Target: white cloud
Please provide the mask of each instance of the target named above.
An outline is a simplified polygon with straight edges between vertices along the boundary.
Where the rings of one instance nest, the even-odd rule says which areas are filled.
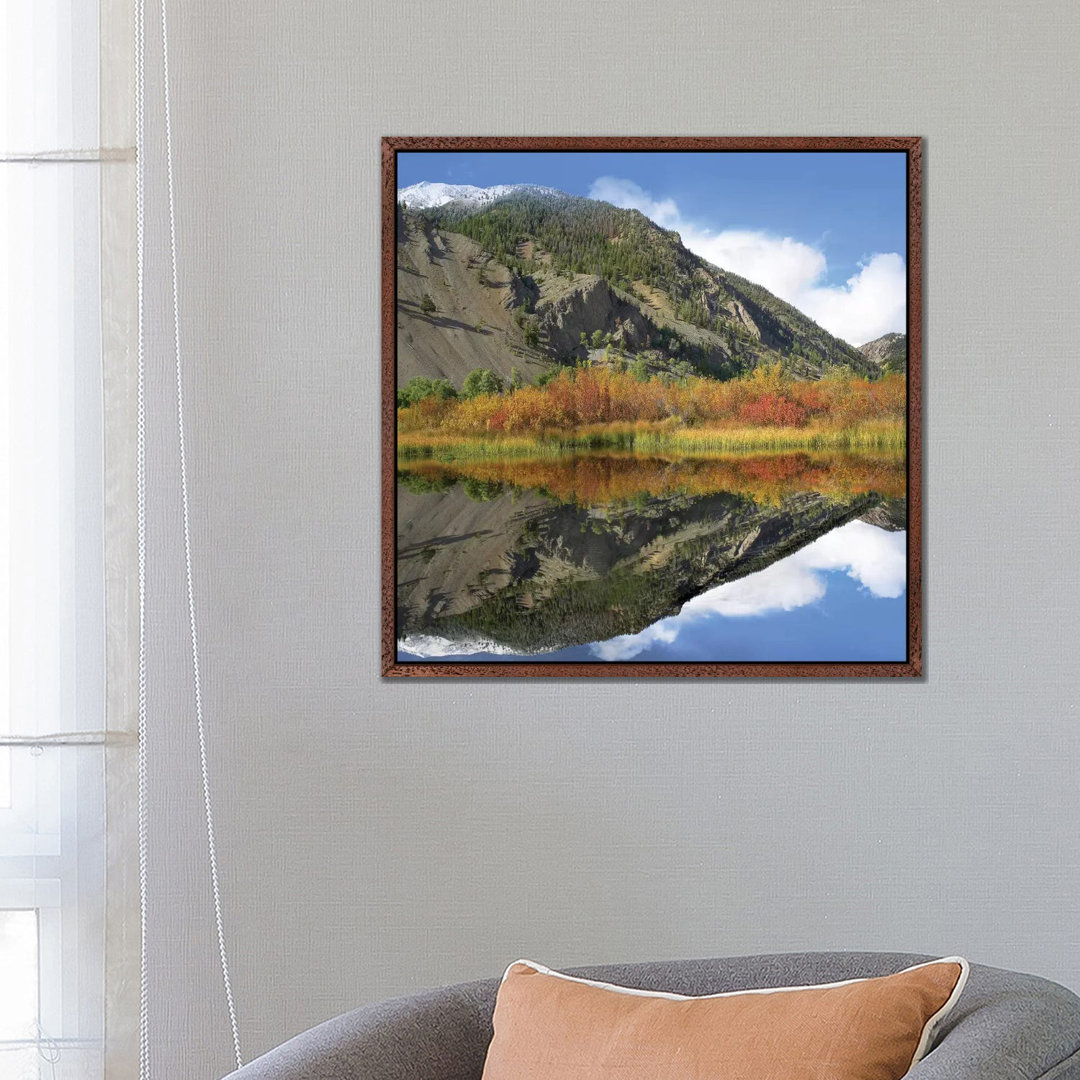
[[[598,178],[590,188],[589,197],[603,200],[624,208],[636,208],[663,227],[678,230],[685,246],[708,261],[760,284],[804,312],[830,332],[855,346],[890,332],[906,329],[906,276],[903,258],[897,253],[874,253],[861,263],[858,271],[842,285],[826,285],[827,261],[823,251],[795,239],[771,234],[764,230],[736,229],[713,231],[683,219],[673,198],[658,200],[634,181],[607,176]]]
[[[680,219],[676,203],[671,199],[657,201],[652,199],[648,192],[631,180],[608,176],[603,176],[594,181],[589,192],[589,198],[608,202],[617,207],[629,209],[637,209],[659,225],[666,228],[674,228]]]
[[[886,531],[858,519],[836,529],[784,559],[756,573],[702,593],[685,604],[677,615],[665,618],[634,635],[625,635],[592,645],[592,652],[602,660],[629,660],[654,643],[670,644],[696,621],[709,616],[744,618],[800,608],[818,601],[826,594],[827,582],[823,572],[841,570],[876,597],[893,598],[901,596],[906,584],[906,533]]]
[[[789,556],[756,573],[710,590],[687,602],[680,613],[689,615],[714,613],[729,616],[751,616],[778,610],[791,610],[819,600],[825,595],[826,582],[820,571],[844,571],[874,596],[894,599],[902,594],[906,581],[906,533],[888,532],[868,523],[856,520],[836,529]]]
[[[813,570],[843,570],[874,596],[884,598],[897,598],[902,594],[906,585],[907,566],[906,557],[906,531],[889,532],[863,521],[855,520],[823,536],[791,557]]]
[[[774,611],[790,611],[818,601],[825,595],[826,587],[825,579],[804,563],[794,557],[781,561],[759,572],[718,587],[688,601],[681,611],[689,618],[713,614],[729,617],[750,617]]]
[[[861,264],[859,271],[842,286],[813,286],[802,292],[798,302],[789,300],[821,325],[846,341],[857,345],[877,338],[888,332],[904,332],[906,328],[906,269],[902,257],[896,253],[877,253]]]
[[[692,251],[718,266],[729,270],[763,286],[782,298],[794,303],[793,297],[803,294],[808,283],[820,280],[827,271],[826,258],[822,252],[789,237],[775,237],[759,231],[743,230],[725,230],[713,235],[684,224],[681,234],[685,245]]]
[[[598,659],[609,661],[628,660],[639,654],[650,645],[656,643],[671,643],[675,641],[681,628],[678,622],[678,615],[659,621],[636,634],[619,636],[607,641],[594,643],[590,649]]]

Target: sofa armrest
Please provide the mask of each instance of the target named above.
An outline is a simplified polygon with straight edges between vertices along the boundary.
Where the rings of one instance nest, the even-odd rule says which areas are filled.
[[[1080,1080],[1080,1001],[1066,988],[1044,979],[973,964],[968,982],[953,1013],[948,1017],[929,1055],[909,1072],[907,1080]]]
[[[480,1080],[487,1050],[492,1036],[491,1013],[496,983],[490,980],[427,991],[417,995],[374,1004],[339,1016],[300,1034],[228,1076],[225,1080]]]

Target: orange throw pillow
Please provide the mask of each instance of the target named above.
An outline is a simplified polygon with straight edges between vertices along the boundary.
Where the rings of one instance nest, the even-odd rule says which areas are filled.
[[[919,965],[889,976],[816,986],[743,991],[695,998],[623,988],[567,976],[524,960],[510,965],[499,989],[494,1015],[494,1033],[482,1080],[898,1080],[928,1052],[934,1030],[955,1004],[969,975],[967,961],[954,957]]]

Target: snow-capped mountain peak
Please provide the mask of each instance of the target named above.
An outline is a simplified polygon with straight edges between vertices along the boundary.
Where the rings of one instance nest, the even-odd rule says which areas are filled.
[[[423,181],[397,191],[398,202],[416,210],[439,206],[456,200],[471,205],[482,205],[515,193],[524,192],[545,196],[558,196],[563,193],[551,188],[528,184],[498,185],[482,188],[471,185],[460,185]]]

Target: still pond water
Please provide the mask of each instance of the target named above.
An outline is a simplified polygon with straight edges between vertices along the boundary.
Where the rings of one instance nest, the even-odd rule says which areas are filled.
[[[729,459],[665,459],[601,454],[543,461],[403,464],[399,469],[397,604],[399,662],[609,661],[696,662],[799,661],[903,661],[906,657],[906,506],[902,461],[790,454]]]

